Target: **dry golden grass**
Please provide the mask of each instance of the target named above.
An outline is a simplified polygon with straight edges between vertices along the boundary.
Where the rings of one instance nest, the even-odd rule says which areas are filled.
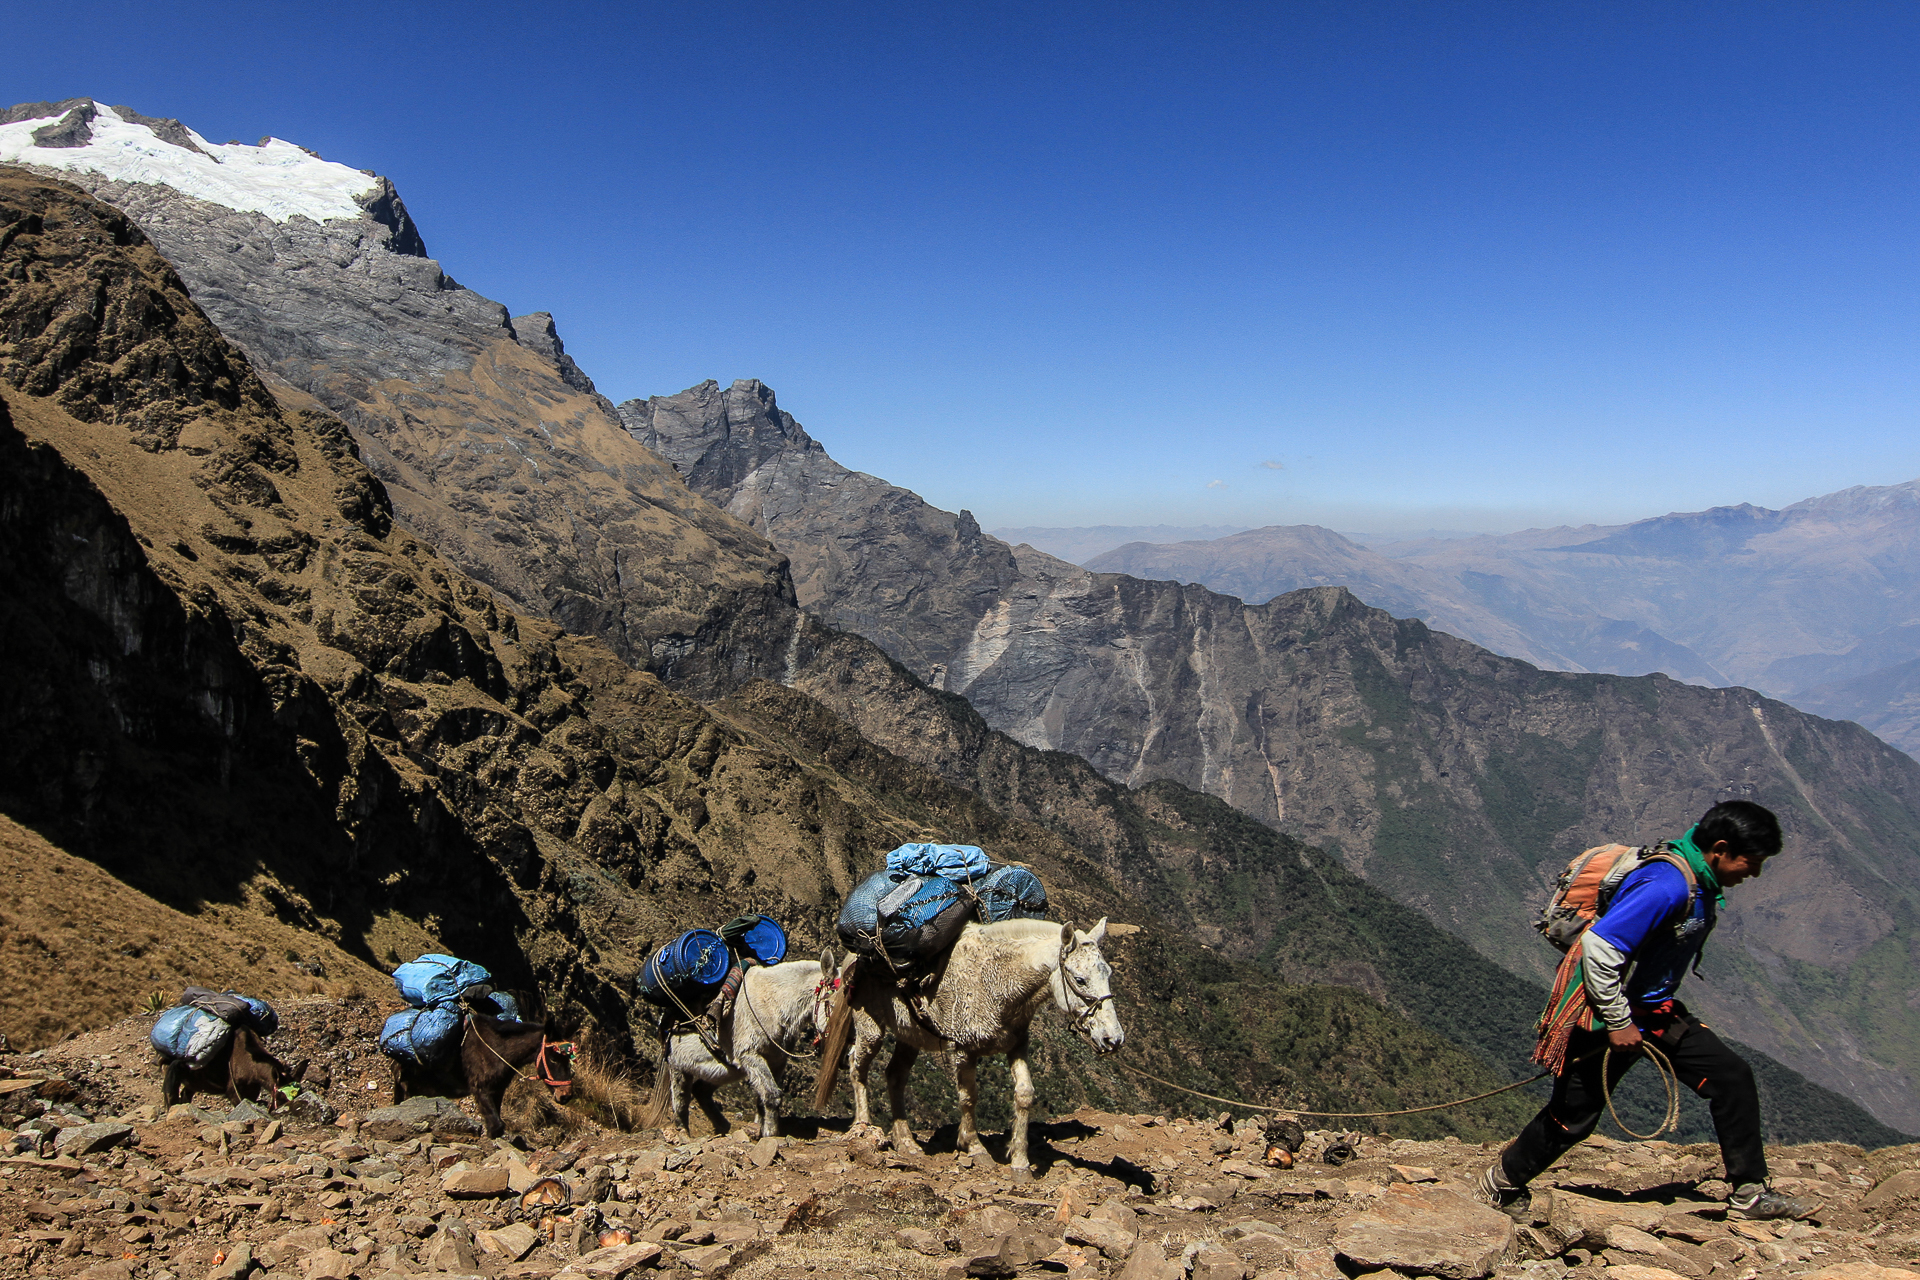
[[[584,1044],[574,1058],[572,1095],[567,1104],[570,1109],[585,1113],[602,1126],[628,1131],[641,1127],[640,1121],[647,1108],[647,1099],[629,1072],[612,1068],[601,1062],[599,1056]]]
[[[150,1005],[171,1006],[185,985],[231,988],[274,1001],[315,991],[340,996],[387,987],[389,979],[322,936],[287,925],[265,914],[230,904],[208,904],[192,915],[169,907],[117,880],[95,864],[62,851],[32,831],[0,815],[0,969],[9,979],[0,985],[0,1028],[16,1049],[30,1050],[146,1010]],[[296,970],[290,954],[320,959],[330,976],[325,982]]]

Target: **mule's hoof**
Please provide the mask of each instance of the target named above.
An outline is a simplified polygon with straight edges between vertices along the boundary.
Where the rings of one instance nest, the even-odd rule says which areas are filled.
[[[1034,1180],[1035,1176],[1030,1166],[1026,1164],[1009,1165],[1006,1170],[1006,1176],[1010,1181],[1021,1182],[1029,1182]]]

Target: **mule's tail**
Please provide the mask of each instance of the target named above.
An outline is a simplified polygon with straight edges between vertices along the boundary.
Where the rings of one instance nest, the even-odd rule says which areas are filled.
[[[851,995],[859,970],[860,960],[856,957],[844,972],[823,1039],[820,1052],[820,1064],[813,1101],[814,1111],[824,1112],[835,1088],[842,1058],[845,1054],[850,1035],[853,1010]]]
[[[635,1121],[635,1128],[641,1130],[665,1127],[671,1116],[671,1103],[670,1048],[664,1041],[661,1047],[660,1060],[650,1099]]]

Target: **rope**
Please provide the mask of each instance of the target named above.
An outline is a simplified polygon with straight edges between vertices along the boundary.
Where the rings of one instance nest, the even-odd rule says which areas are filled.
[[[1607,1077],[1614,1046],[1608,1045],[1603,1058],[1602,1083],[1608,1111],[1614,1121],[1624,1133],[1638,1140],[1653,1140],[1670,1131],[1677,1131],[1680,1120],[1680,1099],[1677,1073],[1666,1055],[1648,1040],[1643,1039],[1640,1047],[1648,1052],[1660,1077],[1665,1095],[1665,1113],[1659,1126],[1649,1134],[1638,1134],[1622,1121],[1614,1107],[1611,1084]]]
[[[1246,1109],[1280,1114],[1312,1116],[1327,1118],[1377,1118],[1415,1114],[1466,1105],[1529,1085],[1552,1074],[1548,1072],[1484,1093],[1450,1102],[1421,1107],[1390,1111],[1362,1112],[1326,1112],[1248,1103],[1187,1088],[1161,1078],[1124,1063],[1118,1063],[1124,1070],[1175,1090],[1208,1100]]]
[[[1281,1114],[1346,1119],[1394,1117],[1443,1110],[1470,1104],[1527,1086],[1555,1074],[1550,1071],[1483,1093],[1449,1102],[1399,1110],[1367,1112],[1330,1112],[1253,1104],[1206,1093],[1179,1085],[1125,1063],[1117,1063],[1122,1069],[1153,1082],[1199,1098],[1249,1110]],[[1660,1126],[1649,1134],[1639,1134],[1623,1123],[1614,1108],[1611,1082],[1606,1078],[1613,1048],[1610,1044],[1604,1052],[1602,1082],[1608,1111],[1622,1131],[1637,1140],[1652,1140],[1679,1127],[1680,1103],[1677,1075],[1665,1055],[1648,1041],[1643,1040],[1642,1047],[1648,1050],[1660,1074],[1666,1096],[1666,1113]],[[1568,1062],[1568,1066],[1594,1056],[1591,1052]]]

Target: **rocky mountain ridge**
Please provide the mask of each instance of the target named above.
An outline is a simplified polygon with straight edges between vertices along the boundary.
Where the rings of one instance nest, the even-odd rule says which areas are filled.
[[[182,275],[197,302],[291,406],[326,410],[348,422],[366,463],[385,485],[400,523],[522,611],[604,638],[629,662],[690,690],[713,692],[754,676],[780,674],[799,621],[780,556],[685,489],[669,467],[635,443],[563,348],[547,313],[512,318],[505,307],[457,285],[427,253],[418,230],[390,182],[281,143],[216,148],[196,134],[122,120],[117,109],[75,99],[55,106],[57,122],[93,112],[88,139],[55,149],[31,143],[41,103],[12,109],[19,122],[0,127],[0,158],[54,173],[125,210]],[[224,183],[243,161],[266,173],[259,183],[237,191],[202,180],[207,169]],[[278,185],[321,197],[276,203],[255,189]]]
[[[1914,548],[1920,537],[1920,481],[1886,486],[1861,486],[1772,510],[1747,504],[1663,516],[1626,525],[1529,530],[1511,535],[1413,541],[1360,548],[1323,529],[1275,527],[1208,541],[1122,547],[1087,562],[1091,569],[1195,583],[1254,602],[1309,585],[1345,585],[1373,604],[1501,652],[1553,668],[1637,674],[1655,670],[1697,683],[1749,686],[1818,714],[1855,720],[1911,753],[1920,743],[1908,734],[1911,708],[1900,670],[1920,657],[1920,622],[1911,609],[1920,580]]]

